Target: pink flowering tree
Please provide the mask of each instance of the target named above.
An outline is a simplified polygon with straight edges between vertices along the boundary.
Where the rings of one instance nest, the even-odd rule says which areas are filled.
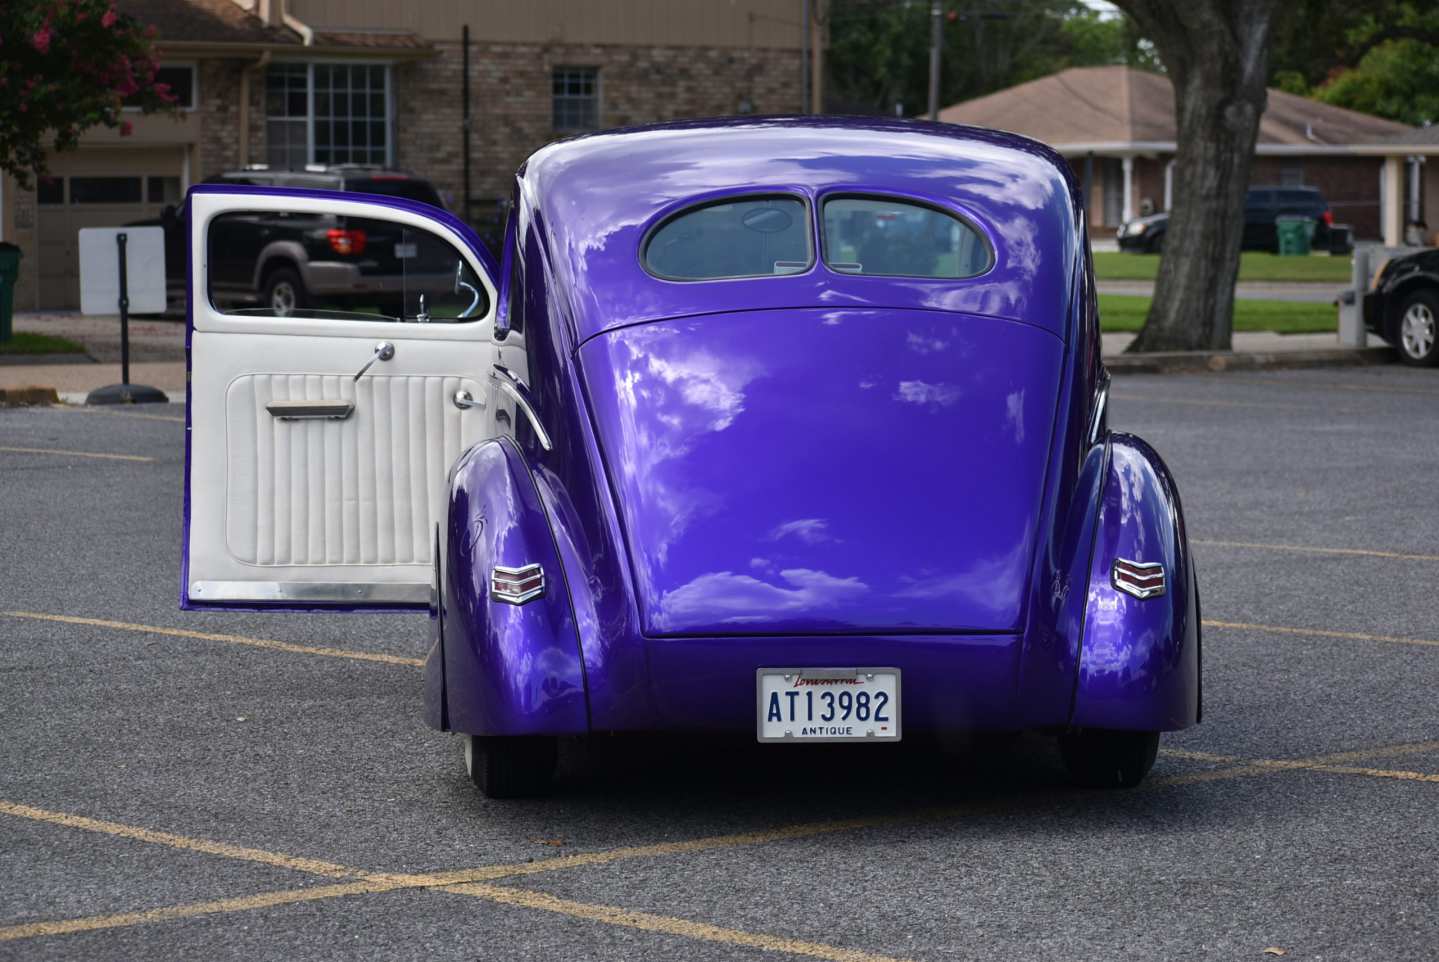
[[[0,168],[28,187],[33,173],[44,173],[46,153],[74,149],[83,130],[99,125],[122,127],[122,106],[135,106],[146,112],[171,109],[175,99],[164,84],[155,83],[154,30],[115,9],[112,0],[0,0]]]

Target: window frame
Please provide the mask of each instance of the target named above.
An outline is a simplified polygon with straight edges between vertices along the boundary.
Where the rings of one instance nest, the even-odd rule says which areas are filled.
[[[384,159],[377,165],[388,168],[395,167],[396,139],[395,75],[391,61],[376,59],[324,58],[304,59],[275,58],[269,66],[291,66],[299,64],[305,67],[306,112],[303,121],[305,132],[305,165],[316,164],[315,112],[315,66],[352,66],[381,67],[384,72],[384,112],[383,123],[385,134]],[[269,127],[270,122],[297,122],[295,117],[271,117],[266,101],[263,117],[265,128],[265,150],[268,163],[270,146]],[[330,160],[325,166],[339,166],[356,162]],[[266,96],[268,93],[268,67],[264,79]],[[374,161],[363,161],[361,165],[376,166]]]
[[[603,118],[603,89],[602,76],[603,72],[598,65],[558,64],[550,68],[551,92],[551,129],[557,133],[572,134],[586,133],[604,129]],[[572,102],[587,99],[579,96],[554,94],[554,83],[558,74],[564,72],[593,72],[594,127],[574,126],[562,126],[557,123],[556,101],[562,99]]]
[[[994,271],[998,263],[998,251],[990,235],[975,219],[960,211],[929,199],[905,194],[843,189],[824,193],[818,198],[815,222],[815,228],[818,234],[819,259],[827,272],[840,277],[881,279],[894,278],[944,283],[975,280]],[[988,256],[985,267],[976,273],[955,277],[939,277],[921,274],[867,273],[846,272],[833,267],[828,260],[826,250],[825,208],[834,200],[868,200],[889,203],[897,203],[929,210],[958,221],[972,232],[983,244]]]
[[[663,214],[645,231],[638,248],[638,258],[641,269],[651,277],[667,283],[686,284],[723,282],[740,280],[773,279],[802,276],[812,273],[820,259],[817,241],[813,204],[808,196],[802,193],[783,190],[764,190],[725,195],[698,200],[689,199],[676,209]],[[781,274],[769,273],[690,278],[666,275],[651,268],[648,258],[649,248],[657,233],[680,218],[710,207],[756,200],[795,200],[802,204],[807,258],[805,267]]]
[[[187,105],[180,105],[176,108],[183,113],[191,113],[199,108],[201,92],[200,87],[200,73],[197,61],[178,61],[162,60],[156,65],[160,69],[184,68],[189,70],[191,75],[191,102]],[[143,109],[139,106],[125,105],[121,107],[123,113],[138,113]]]

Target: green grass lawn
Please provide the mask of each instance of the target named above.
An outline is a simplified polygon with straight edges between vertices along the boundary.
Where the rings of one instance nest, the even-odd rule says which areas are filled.
[[[0,341],[0,354],[59,354],[84,353],[81,345],[67,339],[48,335],[24,332],[16,332],[10,340]]]
[[[1335,282],[1343,284],[1351,279],[1350,258],[1321,255],[1282,257],[1269,252],[1242,252],[1239,280],[1243,282]],[[1095,277],[1100,280],[1154,280],[1161,258],[1157,255],[1110,252],[1094,252]]]
[[[1337,331],[1337,310],[1333,305],[1271,300],[1236,299],[1234,329],[1238,331],[1271,331],[1281,333],[1331,333]],[[1104,332],[1137,332],[1143,324],[1150,305],[1150,297],[1100,294],[1099,299],[1101,326]]]

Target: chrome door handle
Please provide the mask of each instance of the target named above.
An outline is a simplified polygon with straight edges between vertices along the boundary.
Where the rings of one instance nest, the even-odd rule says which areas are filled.
[[[456,391],[452,397],[452,401],[455,407],[463,410],[475,408],[480,408],[484,406],[484,402],[476,400],[468,389],[461,389]]]
[[[376,344],[373,355],[354,376],[353,380],[357,382],[369,369],[377,361],[387,361],[394,357],[395,347],[391,342],[381,341]]]

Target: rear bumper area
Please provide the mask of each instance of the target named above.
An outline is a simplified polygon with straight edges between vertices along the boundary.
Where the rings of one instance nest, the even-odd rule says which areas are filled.
[[[649,660],[656,729],[752,733],[756,728],[756,671],[761,668],[813,668],[892,667],[900,670],[903,711],[901,722],[904,733],[1009,730],[1033,726],[1034,711],[1019,712],[1015,680],[1022,637],[1016,633],[956,636],[786,636],[649,639]],[[1052,706],[1052,725],[1064,725],[1071,707],[1067,702]]]

